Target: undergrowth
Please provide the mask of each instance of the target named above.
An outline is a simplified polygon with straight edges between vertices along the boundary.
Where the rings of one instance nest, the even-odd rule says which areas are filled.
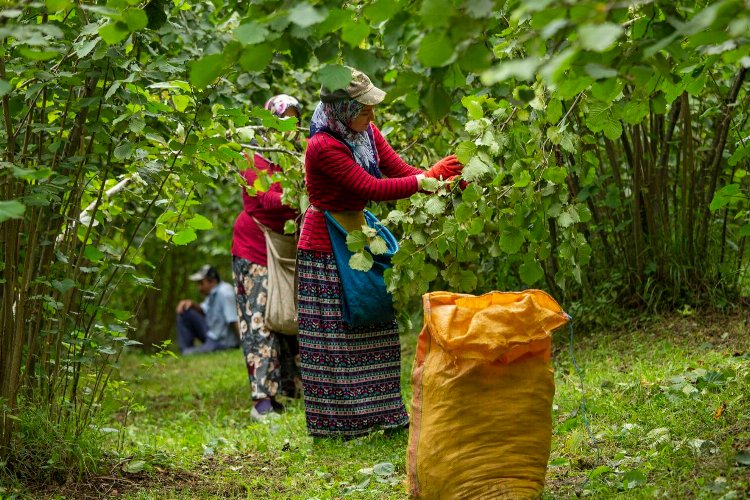
[[[743,498],[750,495],[750,385],[748,321],[744,316],[719,317],[679,314],[668,317],[626,321],[617,328],[590,330],[577,325],[573,352],[580,371],[571,362],[568,330],[556,331],[553,359],[557,387],[552,415],[554,434],[544,499],[584,496],[595,498]],[[260,425],[249,419],[250,397],[242,357],[238,350],[189,358],[163,359],[163,364],[147,371],[143,367],[145,357],[134,353],[125,357],[120,368],[134,401],[124,406],[122,395],[111,394],[106,406],[111,413],[108,433],[98,434],[108,452],[99,462],[99,472],[81,481],[74,477],[55,477],[50,485],[26,481],[10,482],[0,493],[11,497],[17,494],[79,498],[111,496],[130,498],[259,497],[312,499],[349,498],[404,499],[406,432],[388,436],[381,433],[350,441],[314,440],[306,435],[302,402],[286,400],[287,410],[278,420]],[[402,336],[402,378],[406,401],[410,399],[409,379],[416,337],[414,333]],[[38,441],[60,439],[39,431]],[[582,408],[581,375],[586,405]]]

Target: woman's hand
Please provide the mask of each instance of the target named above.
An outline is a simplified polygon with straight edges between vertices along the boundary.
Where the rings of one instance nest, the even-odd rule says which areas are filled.
[[[463,169],[463,165],[458,161],[455,155],[450,155],[440,160],[429,170],[424,174],[427,177],[443,180],[459,175]]]

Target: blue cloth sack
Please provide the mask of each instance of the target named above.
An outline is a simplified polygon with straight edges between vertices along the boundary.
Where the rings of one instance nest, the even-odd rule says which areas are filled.
[[[387,291],[383,275],[385,270],[392,266],[391,260],[393,255],[398,251],[399,247],[397,240],[389,230],[380,224],[379,220],[369,211],[364,210],[364,216],[366,224],[377,231],[377,234],[385,240],[387,247],[387,252],[379,255],[372,254],[367,246],[365,250],[372,256],[374,263],[368,273],[352,269],[349,265],[349,261],[353,253],[348,248],[346,243],[347,231],[327,210],[325,213],[326,223],[334,254],[343,291],[342,301],[344,322],[353,327],[363,326],[387,321],[394,317],[393,303],[391,294]]]

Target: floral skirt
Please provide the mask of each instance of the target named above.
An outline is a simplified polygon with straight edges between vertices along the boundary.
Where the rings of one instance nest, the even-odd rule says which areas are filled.
[[[312,436],[335,436],[346,438],[360,436],[381,428],[396,428],[408,425],[409,419],[402,399],[400,383],[400,348],[398,327],[394,317],[366,327],[351,328],[343,322],[341,300],[342,293],[334,254],[301,250],[298,254],[299,343],[307,425],[308,431]]]
[[[299,365],[299,351],[297,337],[276,333],[266,328],[264,321],[267,295],[267,267],[253,263],[245,259],[233,256],[233,273],[241,341],[251,388],[252,399],[257,400],[275,396],[279,394],[290,397],[300,397],[302,389]]]

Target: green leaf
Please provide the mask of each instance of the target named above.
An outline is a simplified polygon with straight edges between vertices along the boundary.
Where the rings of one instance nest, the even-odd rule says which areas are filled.
[[[381,236],[376,236],[370,240],[369,249],[372,254],[376,255],[380,255],[385,254],[388,250],[387,243]]]
[[[592,78],[587,77],[573,78],[569,77],[559,83],[556,95],[562,99],[568,99],[575,96],[589,87],[593,82]]]
[[[618,120],[611,120],[604,123],[602,130],[607,137],[611,140],[615,140],[621,137],[622,133],[622,126]]]
[[[750,156],[750,144],[746,144],[746,145],[738,147],[728,160],[728,164],[731,166],[735,166],[738,162],[747,157]],[[0,96],[2,95],[1,88],[0,90]]]
[[[445,201],[441,198],[435,195],[433,195],[425,204],[425,209],[427,213],[433,216],[442,215],[444,211],[446,206]]]
[[[376,23],[388,20],[401,9],[401,8],[397,2],[393,0],[378,0],[366,6],[363,10],[364,15],[372,21]]]
[[[174,234],[172,238],[172,242],[176,245],[182,246],[187,244],[197,239],[197,236],[193,228],[186,228]]]
[[[735,460],[738,464],[746,466],[750,466],[750,450],[743,450],[745,451],[738,452],[736,456],[735,455]]]
[[[297,222],[294,220],[288,220],[285,222],[284,229],[284,233],[287,234],[292,234],[296,233],[298,228],[297,226]]]
[[[591,91],[592,96],[606,103],[613,101],[622,91],[624,87],[624,83],[622,80],[615,78],[598,81],[593,84]]]
[[[380,476],[392,476],[395,472],[395,467],[392,463],[386,462],[382,462],[384,463],[379,463],[374,466],[373,469],[374,474]]]
[[[372,256],[367,252],[359,252],[352,255],[349,261],[349,265],[352,269],[364,272],[370,271],[374,262]]]
[[[55,13],[61,10],[67,9],[72,6],[72,0],[46,0],[45,3],[47,9],[49,13]]]
[[[566,211],[560,214],[557,218],[557,222],[561,227],[566,228],[570,226],[574,223],[577,222],[572,215],[572,214]]]
[[[587,63],[584,68],[588,75],[595,79],[612,78],[618,76],[618,72],[614,69],[607,67],[594,63]]]
[[[197,214],[187,221],[187,225],[197,230],[208,230],[213,228],[213,222],[201,214]]]
[[[249,23],[241,25],[235,29],[233,34],[235,38],[244,45],[253,45],[264,41],[268,34],[268,29],[254,21]]]
[[[597,52],[603,52],[609,49],[623,33],[624,31],[620,25],[606,22],[601,24],[585,24],[580,26],[578,30],[581,44],[585,49]]]
[[[647,477],[641,471],[633,469],[626,472],[623,476],[623,486],[627,489],[633,489],[643,485],[647,483]]]
[[[325,20],[327,16],[325,12],[306,3],[298,3],[289,11],[288,18],[292,23],[304,28],[317,24]]]
[[[462,164],[466,165],[476,153],[477,149],[476,144],[470,141],[462,141],[456,148],[455,153],[457,158]]]
[[[430,263],[426,263],[424,267],[421,272],[421,276],[423,280],[429,282],[433,281],[437,278],[438,274],[438,268],[434,265]]]
[[[480,234],[484,230],[484,226],[485,222],[483,218],[477,217],[472,220],[467,232],[471,235],[476,235]]]
[[[119,21],[112,21],[98,29],[98,33],[107,45],[113,45],[119,43],[130,35],[130,31],[128,26],[126,23]]]
[[[422,24],[430,28],[444,27],[449,25],[454,8],[451,0],[423,0],[420,10],[420,16],[422,20]]]
[[[99,41],[97,38],[87,41],[79,46],[77,46],[76,53],[79,59],[83,59],[95,48]]]
[[[542,174],[542,178],[554,184],[563,184],[567,176],[567,172],[566,168],[562,167],[547,167]]]
[[[363,21],[348,21],[342,26],[341,39],[347,43],[352,47],[356,47],[370,34],[370,29],[367,23]]]
[[[512,227],[507,227],[500,233],[499,246],[502,251],[509,254],[515,254],[520,250],[525,240],[524,236],[519,229]]]
[[[190,105],[191,101],[191,97],[184,95],[174,95],[172,98],[176,110],[180,112],[184,112],[186,108]]]
[[[634,125],[642,122],[649,113],[649,102],[645,100],[640,100],[632,99],[623,107],[621,115],[622,119],[627,123]]]
[[[474,156],[466,165],[462,171],[462,179],[471,182],[478,180],[486,174],[490,173],[491,171],[490,167],[481,160],[478,156]]]
[[[475,273],[471,271],[467,270],[461,271],[458,279],[458,283],[459,291],[466,292],[472,292],[476,289],[477,285],[477,277]]]
[[[190,83],[199,89],[203,89],[220,76],[224,68],[224,58],[222,54],[212,54],[203,57],[190,65]]]
[[[496,83],[502,82],[510,78],[514,78],[525,81],[532,80],[539,64],[539,59],[529,57],[524,59],[514,60],[499,63],[483,73],[481,79],[483,84],[488,85],[492,85]]]
[[[424,36],[418,49],[417,56],[422,65],[426,67],[440,67],[449,63],[454,55],[455,45],[443,32],[431,32]]]
[[[455,63],[450,65],[446,74],[443,80],[443,84],[446,88],[451,89],[455,89],[463,87],[466,83],[466,77],[461,70],[460,66]]]
[[[739,186],[741,185],[734,183],[723,186],[722,188],[715,192],[709,207],[710,211],[716,211],[732,203],[740,200],[746,198],[742,193]]]
[[[317,79],[322,86],[330,90],[335,90],[347,87],[351,81],[352,77],[351,71],[349,68],[338,65],[327,65],[318,72]]]
[[[11,200],[9,201],[0,201],[0,223],[10,219],[22,218],[25,211],[25,205],[20,202],[16,200]]]
[[[114,157],[118,160],[124,160],[130,158],[133,150],[133,146],[130,142],[126,142],[116,147],[113,153]]]
[[[16,177],[28,181],[34,181],[41,180],[49,178],[52,174],[52,170],[48,167],[44,167],[27,169],[21,167],[13,166],[12,168],[14,177]]]
[[[272,60],[274,52],[273,47],[269,44],[259,44],[245,48],[240,57],[240,65],[243,70],[250,72],[259,72],[264,70]]]
[[[472,17],[476,19],[481,19],[485,18],[490,15],[494,6],[493,0],[471,0],[466,2],[465,3],[465,8],[468,14]]]
[[[462,192],[462,200],[467,203],[473,203],[477,201],[482,198],[482,189],[475,184],[471,184]]]
[[[104,253],[96,247],[92,245],[85,246],[84,255],[85,257],[92,262],[99,262],[104,257]]]
[[[145,466],[145,462],[141,460],[133,460],[126,463],[122,466],[123,471],[127,473],[131,473],[132,474],[142,472]]]
[[[440,185],[440,180],[433,178],[423,178],[421,185],[422,189],[429,192],[433,192],[437,190]]]
[[[450,97],[441,85],[434,81],[427,89],[421,100],[421,103],[426,114],[431,121],[436,122],[440,120],[446,116],[450,110]]]
[[[34,50],[24,47],[18,50],[26,59],[34,61],[46,61],[55,58],[61,54],[55,50],[45,50],[47,51]]]
[[[123,14],[123,19],[131,32],[139,31],[147,27],[148,23],[148,17],[146,13],[142,10],[138,9],[127,9]]]
[[[51,284],[53,288],[57,290],[61,293],[65,293],[76,285],[75,281],[69,278],[66,278],[62,280],[52,280]]]
[[[367,246],[369,239],[362,231],[356,230],[348,233],[346,238],[346,242],[348,249],[352,252],[360,252]]]
[[[491,50],[486,47],[484,43],[480,42],[471,45],[467,48],[458,60],[458,63],[462,69],[470,73],[479,74],[489,68],[492,62],[493,54]]]
[[[557,123],[561,119],[563,115],[562,102],[558,99],[551,99],[548,104],[546,111],[547,121],[552,124]]]
[[[515,180],[514,185],[517,188],[523,188],[529,185],[532,179],[530,172],[527,170],[522,170]]]
[[[456,221],[461,222],[461,223],[466,222],[470,220],[474,213],[474,208],[469,204],[465,203],[461,203],[456,207],[455,211],[455,215]]]
[[[11,85],[7,82],[7,81],[0,79],[0,98],[10,93],[12,89]]]
[[[538,261],[532,258],[528,259],[525,259],[524,263],[519,267],[519,274],[523,283],[530,286],[542,279],[544,275],[543,269]]]

